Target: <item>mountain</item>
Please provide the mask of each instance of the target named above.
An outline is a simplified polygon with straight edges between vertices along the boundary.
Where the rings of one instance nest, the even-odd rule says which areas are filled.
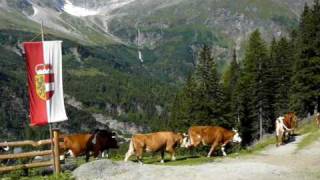
[[[281,1],[273,0],[201,0],[197,1],[191,0],[165,0],[159,1],[147,0],[23,0],[2,0],[0,6],[1,11],[0,18],[0,29],[20,29],[39,33],[39,23],[43,22],[47,32],[80,42],[82,44],[91,45],[122,44],[127,47],[141,50],[145,66],[150,72],[171,80],[183,80],[190,72],[196,63],[196,57],[199,44],[210,43],[215,49],[214,53],[221,65],[225,65],[225,60],[229,58],[229,49],[235,46],[240,50],[241,45],[252,31],[259,28],[265,37],[287,35],[291,28],[297,25],[297,19],[305,3],[312,0],[285,0]],[[135,60],[139,61],[137,52]]]
[[[305,3],[310,3],[310,0],[209,0],[89,0],[0,0],[0,7],[0,103],[0,121],[5,130],[2,137],[9,137],[8,132],[23,137],[20,127],[26,127],[27,113],[27,99],[24,63],[21,54],[21,45],[22,41],[40,40],[40,24],[44,25],[45,39],[63,39],[64,88],[66,93],[73,98],[82,103],[83,107],[79,110],[71,105],[66,108],[76,124],[76,119],[88,125],[85,129],[96,127],[93,114],[103,114],[109,120],[114,119],[124,122],[132,122],[149,127],[153,130],[164,129],[169,115],[169,111],[174,95],[197,64],[198,49],[204,43],[211,45],[221,73],[228,63],[231,48],[236,47],[240,56],[248,34],[258,28],[265,38],[285,36],[297,25],[299,15]],[[70,132],[76,131],[69,127]]]

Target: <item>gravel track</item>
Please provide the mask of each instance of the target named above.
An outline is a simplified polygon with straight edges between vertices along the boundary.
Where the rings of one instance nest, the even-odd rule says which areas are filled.
[[[320,179],[320,140],[319,140],[310,146],[300,151],[296,151],[297,144],[303,139],[303,136],[297,136],[295,141],[277,148],[273,145],[268,147],[263,151],[257,155],[253,155],[235,158],[225,158],[221,161],[191,166],[171,166],[149,165],[141,165],[137,163],[129,162],[113,162],[109,160],[99,160],[88,163],[81,166],[74,171],[73,174],[78,180],[91,180],[95,179],[100,180],[160,180],[194,180],[219,179],[246,180],[251,179],[258,180],[305,180]]]

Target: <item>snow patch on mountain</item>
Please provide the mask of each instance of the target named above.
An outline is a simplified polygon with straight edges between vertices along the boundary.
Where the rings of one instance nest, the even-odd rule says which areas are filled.
[[[81,17],[87,16],[91,16],[99,14],[99,10],[92,10],[81,7],[74,6],[69,0],[65,0],[65,3],[63,9],[65,12],[71,15]]]
[[[37,15],[39,10],[34,6],[32,6],[33,10],[33,12],[34,12],[32,16],[36,16]]]
[[[110,11],[120,8],[129,4],[135,1],[136,0],[111,0],[105,7],[106,9]]]

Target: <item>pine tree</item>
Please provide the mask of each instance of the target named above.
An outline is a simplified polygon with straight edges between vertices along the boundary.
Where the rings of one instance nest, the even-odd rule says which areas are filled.
[[[178,130],[177,129],[186,131],[191,124],[193,124],[193,122],[195,118],[194,108],[195,104],[195,97],[197,96],[195,90],[196,85],[194,79],[190,76],[187,80],[185,87],[177,94],[174,101],[173,106],[171,109],[171,116],[170,120],[169,127],[174,130]]]
[[[211,54],[211,49],[205,45],[200,53],[199,63],[194,75],[197,85],[196,92],[197,90],[197,95],[195,98],[196,103],[193,109],[195,110],[195,117],[198,124],[206,125],[210,124],[219,125],[230,126],[229,122],[227,122],[228,118],[226,117],[224,112],[226,107],[224,103],[225,101],[225,96],[222,88],[220,82],[215,61]]]
[[[211,54],[211,50],[208,46],[204,46],[200,53],[199,58],[199,62],[194,73],[188,80],[185,86],[181,92],[177,95],[173,105],[171,118],[170,123],[170,127],[185,130],[192,125],[221,125],[227,127],[231,126],[229,119],[226,115],[225,95],[221,86],[219,76],[217,72],[216,64]]]
[[[232,60],[229,67],[224,74],[224,79],[223,77],[224,83],[224,89],[226,96],[228,104],[228,110],[230,113],[230,120],[232,124],[233,127],[239,127],[239,119],[238,121],[239,113],[239,100],[238,95],[236,91],[236,87],[239,81],[240,75],[240,66],[237,60],[236,50],[234,48],[233,53]]]
[[[278,116],[282,115],[290,111],[289,106],[289,90],[291,86],[290,79],[292,76],[292,69],[294,58],[292,49],[287,39],[283,37],[279,40],[279,41],[272,45],[276,47],[271,48],[273,52],[271,56],[272,62],[273,75],[275,98],[275,115]]]
[[[261,39],[260,32],[257,30],[252,33],[250,37],[248,46],[245,53],[244,66],[243,74],[241,76],[239,85],[237,89],[239,95],[240,101],[240,115],[241,131],[244,137],[244,143],[248,144],[263,134],[264,131],[273,117],[272,100],[272,89],[269,88],[272,82],[270,76],[271,73],[270,68],[270,60],[268,57],[268,52],[264,41]]]

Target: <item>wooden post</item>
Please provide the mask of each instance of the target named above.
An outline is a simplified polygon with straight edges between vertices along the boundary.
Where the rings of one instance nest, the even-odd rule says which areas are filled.
[[[54,169],[56,174],[59,174],[61,172],[60,161],[59,144],[59,130],[57,129],[53,129],[53,133],[54,149],[53,159],[54,161]]]

